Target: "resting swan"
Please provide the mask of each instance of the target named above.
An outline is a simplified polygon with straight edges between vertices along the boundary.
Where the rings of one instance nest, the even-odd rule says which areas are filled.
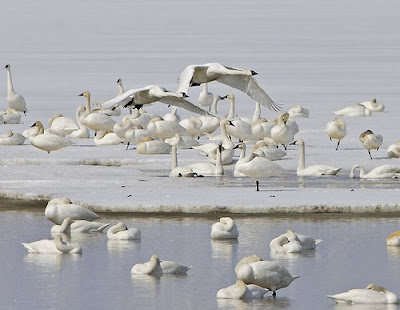
[[[169,174],[169,177],[194,177],[198,176],[191,168],[187,167],[179,167],[178,165],[177,152],[177,147],[176,145],[172,145],[171,151],[172,155],[172,168]]]
[[[309,111],[308,109],[303,107],[299,104],[296,104],[293,108],[289,109],[289,111],[288,112],[291,118],[308,118],[309,116]]]
[[[126,225],[124,223],[120,222],[115,225],[109,228],[107,232],[107,236],[109,240],[140,240],[141,238],[141,231],[137,228],[130,228],[128,229]]]
[[[71,146],[73,142],[63,136],[49,132],[45,132],[43,125],[39,120],[32,125],[32,127],[38,127],[38,131],[36,136],[29,137],[30,143],[37,148],[48,152],[49,153],[52,151],[58,150],[65,147]]]
[[[373,112],[383,112],[385,108],[385,105],[377,102],[376,98],[373,98],[369,101],[361,102],[360,104],[364,106],[368,109]]]
[[[345,121],[339,118],[336,118],[326,124],[325,130],[328,135],[330,140],[334,139],[338,140],[336,148],[337,151],[341,141],[346,135],[346,125]]]
[[[25,98],[21,95],[17,93],[14,91],[12,79],[11,74],[11,68],[9,64],[8,63],[5,67],[7,72],[7,102],[9,107],[14,110],[22,112],[26,115],[27,110]]]
[[[285,267],[277,262],[271,261],[260,261],[258,262],[250,263],[241,265],[237,272],[238,279],[242,280],[247,284],[255,284],[273,291],[273,296],[276,296],[276,290],[287,287],[291,283],[300,276],[292,276]]]
[[[8,146],[17,145],[23,145],[25,141],[26,138],[21,134],[19,133],[13,133],[13,131],[12,130],[8,130],[5,134],[0,135],[0,145]]]
[[[400,231],[396,231],[392,233],[386,238],[386,242],[387,246],[400,246]]]
[[[300,253],[307,250],[314,250],[316,247],[322,240],[313,238],[302,234],[297,234],[293,231],[289,229],[287,232],[273,239],[270,243],[270,248],[272,252],[279,253]]]
[[[387,150],[387,156],[390,158],[400,158],[400,141],[396,143],[389,146]]]
[[[196,174],[206,176],[220,176],[224,174],[224,171],[222,163],[222,151],[223,149],[221,141],[218,145],[217,150],[217,155],[216,164],[209,163],[205,162],[197,163],[189,165],[188,167],[192,169]]]
[[[380,150],[379,149],[383,142],[383,138],[382,135],[378,134],[374,134],[372,130],[366,130],[366,131],[360,134],[359,139],[365,149],[367,149],[371,160],[372,158],[370,151],[372,149]]]
[[[29,243],[21,243],[27,249],[29,253],[40,254],[81,254],[82,250],[81,246],[77,243],[70,243],[63,241],[61,235],[56,235],[54,240],[45,239]]]
[[[336,168],[331,166],[323,165],[314,165],[306,167],[305,164],[305,145],[303,140],[297,140],[290,144],[301,146],[300,147],[300,151],[299,162],[297,170],[297,175],[300,176],[316,176],[331,175],[335,175],[343,168]]]
[[[372,114],[371,110],[370,110],[363,105],[359,104],[355,104],[336,111],[334,112],[335,114],[340,116],[355,117],[370,117]]]
[[[328,297],[334,299],[338,303],[361,304],[399,304],[399,298],[392,292],[381,286],[371,283],[364,289],[352,289],[346,292],[333,295],[328,295]]]
[[[109,223],[105,223],[93,222],[85,220],[72,220],[72,218],[69,224],[67,220],[71,218],[70,217],[66,217],[61,225],[54,225],[51,230],[51,233],[59,233],[70,234],[71,232],[76,233],[88,233],[97,232],[102,233],[106,227],[107,228],[110,224]]]
[[[214,223],[211,228],[211,238],[214,239],[234,239],[238,238],[239,234],[238,230],[236,225],[230,217],[221,217],[219,221],[219,222]]]
[[[226,299],[261,299],[265,297],[268,291],[268,290],[257,285],[251,284],[246,285],[243,280],[237,280],[236,283],[228,287],[220,289],[217,293],[217,298]]]
[[[353,166],[350,172],[349,177],[351,178],[355,178],[355,169],[359,169],[360,172],[359,177],[363,179],[372,179],[393,178],[400,178],[400,167],[395,166],[391,165],[385,165],[379,166],[374,168],[368,172],[364,169],[364,167],[358,164]]]
[[[160,261],[158,255],[151,255],[149,262],[135,264],[131,269],[131,274],[138,275],[147,275],[160,276],[164,274],[186,274],[191,267],[192,266],[188,266],[172,261]]]

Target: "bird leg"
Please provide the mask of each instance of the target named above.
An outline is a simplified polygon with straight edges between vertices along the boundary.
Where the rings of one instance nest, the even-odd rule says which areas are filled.
[[[340,143],[340,140],[339,139],[337,145],[336,149],[337,151]]]
[[[372,158],[372,157],[370,153],[370,150],[368,150],[368,151],[370,158],[371,160]]]
[[[256,181],[256,191],[259,191],[259,181]]]

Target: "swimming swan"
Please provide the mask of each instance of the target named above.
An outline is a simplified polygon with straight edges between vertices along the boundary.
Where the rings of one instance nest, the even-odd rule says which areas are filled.
[[[221,154],[223,150],[222,144],[220,141],[218,144],[217,151],[217,155],[216,164],[209,163],[205,162],[197,163],[189,165],[187,166],[190,168],[196,173],[199,175],[208,176],[220,176],[224,174],[224,171],[222,163],[222,154]]]
[[[386,238],[386,242],[387,246],[400,246],[400,231],[396,231],[392,233]]]
[[[365,149],[367,149],[371,160],[372,158],[370,151],[372,149],[380,150],[379,149],[383,142],[383,138],[382,135],[373,133],[372,130],[366,130],[366,131],[360,134],[359,139]]]
[[[211,228],[211,238],[214,239],[234,239],[238,238],[239,234],[238,230],[236,225],[230,217],[221,217],[219,221],[219,222],[214,223]]]
[[[247,285],[241,280],[237,280],[236,283],[228,287],[220,289],[217,293],[216,297],[224,299],[261,299],[265,297],[268,291],[268,290],[259,286],[252,284]]]
[[[361,304],[399,304],[399,298],[392,292],[381,286],[371,283],[364,289],[352,289],[346,292],[333,295],[328,295],[328,297],[334,299],[338,303]]]
[[[128,229],[126,225],[124,223],[120,222],[115,225],[109,228],[107,232],[107,236],[109,240],[140,240],[141,238],[141,233],[139,229],[137,228],[130,228]]]
[[[356,117],[370,117],[372,114],[371,110],[370,110],[363,105],[359,104],[355,104],[336,111],[334,113],[339,116]]]
[[[138,275],[146,275],[161,276],[163,273],[160,265],[160,261],[158,255],[153,255],[150,258],[149,262],[135,264],[131,269],[131,274]]]
[[[315,239],[309,236],[298,234],[293,231],[289,229],[287,232],[273,239],[270,243],[270,248],[272,252],[279,253],[300,253],[307,250],[314,250],[318,244],[323,240],[319,239]]]
[[[77,243],[70,243],[63,241],[61,235],[56,235],[54,240],[45,239],[29,243],[21,243],[27,249],[29,253],[40,254],[82,254],[82,247]]]
[[[355,169],[359,169],[360,172],[359,177],[363,179],[372,179],[393,178],[400,178],[400,167],[399,167],[392,165],[385,165],[379,166],[374,168],[368,172],[366,171],[364,167],[358,164],[353,166],[350,172],[349,177],[351,178],[355,178]]]
[[[242,280],[247,284],[255,284],[273,291],[273,296],[276,296],[276,290],[287,287],[291,283],[300,276],[292,276],[285,267],[277,262],[271,261],[260,261],[258,262],[250,263],[241,265],[237,272],[238,279]]]
[[[58,150],[65,147],[71,146],[73,142],[63,136],[50,132],[45,132],[43,125],[40,121],[36,121],[31,127],[38,127],[38,132],[36,136],[29,137],[30,143],[37,148],[48,152],[49,153],[52,151]]]
[[[343,168],[336,168],[331,166],[323,165],[314,165],[306,167],[305,166],[305,145],[303,140],[297,140],[290,144],[301,146],[300,147],[300,151],[299,162],[297,170],[297,175],[300,176],[316,176],[331,175],[335,175]]]
[[[209,115],[210,113],[193,104],[185,99],[187,97],[179,93],[169,92],[163,87],[155,85],[150,85],[145,87],[137,89],[132,89],[127,91],[123,94],[116,97],[102,104],[103,107],[112,107],[121,105],[124,106],[131,104],[140,105],[140,106],[153,103],[159,101],[166,104],[175,106],[180,107],[192,112],[203,115]]]
[[[176,145],[172,145],[171,151],[172,155],[172,166],[171,170],[169,174],[169,177],[194,177],[198,176],[191,168],[187,167],[179,167],[178,165],[177,152],[177,147]]]
[[[87,220],[91,221],[100,217],[97,214],[90,210],[82,206],[77,204],[73,204],[69,199],[64,197],[65,198],[54,198],[49,201],[45,209],[45,217],[56,224],[61,224],[66,217],[70,217],[75,220]]]
[[[376,98],[373,98],[369,101],[361,102],[360,104],[364,106],[368,109],[372,111],[373,112],[383,112],[385,108],[385,105],[377,102]]]
[[[22,112],[26,115],[27,110],[25,98],[21,95],[15,92],[13,86],[11,74],[11,68],[9,64],[8,63],[5,67],[7,72],[7,102],[9,107],[14,110]]]
[[[248,95],[254,100],[258,102],[272,110],[278,111],[281,107],[272,100],[258,84],[252,76],[258,74],[252,70],[246,70],[228,67],[218,63],[208,63],[201,65],[190,65],[185,68],[180,75],[179,80],[179,86],[177,92],[180,93],[187,94],[189,87],[196,86],[213,81],[217,81],[219,82],[240,90]]]
[[[345,121],[339,118],[336,118],[326,124],[325,130],[328,135],[330,140],[334,139],[338,140],[336,148],[337,151],[341,141],[346,135],[347,134],[346,129],[346,125]]]
[[[185,265],[174,261],[170,261],[160,260],[160,265],[163,274],[175,274],[182,275],[186,274],[188,270],[192,268],[192,266]]]

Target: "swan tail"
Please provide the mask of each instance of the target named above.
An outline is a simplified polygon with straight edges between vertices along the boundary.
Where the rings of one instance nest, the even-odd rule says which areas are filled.
[[[322,239],[316,239],[315,242],[316,247],[318,244],[322,242]]]
[[[38,253],[27,243],[22,243],[23,246],[27,249],[29,253]]]

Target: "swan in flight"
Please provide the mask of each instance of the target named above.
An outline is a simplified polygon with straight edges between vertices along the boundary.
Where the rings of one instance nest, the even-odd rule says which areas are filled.
[[[220,289],[217,293],[216,297],[223,299],[261,299],[265,297],[268,291],[268,290],[259,286],[252,284],[247,284],[242,280],[237,280],[236,283],[228,287]]]
[[[380,150],[379,149],[383,142],[383,138],[382,135],[378,134],[374,134],[372,130],[366,130],[366,131],[360,134],[359,139],[365,149],[367,149],[370,157],[372,160],[372,158],[370,151],[372,149]]]
[[[210,115],[210,113],[206,111],[186,100],[184,95],[180,93],[169,92],[163,87],[155,85],[150,85],[145,87],[137,89],[133,89],[129,90],[122,94],[102,104],[103,107],[113,107],[121,105],[124,106],[129,105],[133,103],[136,106],[140,106],[153,103],[159,101],[168,105],[171,105],[183,108],[192,112],[202,115]]]
[[[29,253],[40,254],[82,254],[82,247],[77,243],[70,243],[63,241],[61,235],[56,235],[54,240],[45,239],[29,243],[21,243],[27,249]]]
[[[221,217],[219,221],[219,222],[214,223],[211,228],[211,238],[214,239],[234,239],[238,238],[239,234],[238,230],[236,225],[230,217]]]
[[[368,109],[373,112],[383,112],[385,108],[385,105],[382,104],[377,102],[376,98],[373,98],[369,101],[361,102],[360,104],[364,106]]]
[[[338,141],[336,148],[337,151],[341,140],[345,137],[347,133],[346,130],[346,125],[345,121],[340,118],[334,118],[334,119],[326,124],[325,130],[328,135],[330,140],[335,139],[339,140]]]
[[[387,246],[400,246],[400,231],[396,231],[392,233],[386,238],[386,242]]]
[[[396,294],[392,292],[381,286],[371,283],[366,288],[362,289],[352,289],[346,292],[341,293],[333,295],[328,295],[328,297],[334,299],[337,303],[360,304],[399,304],[399,299]]]
[[[313,165],[306,167],[305,164],[305,144],[303,140],[297,140],[290,144],[293,145],[299,145],[300,147],[300,151],[299,162],[297,170],[297,175],[300,176],[316,176],[331,175],[335,175],[343,168],[338,168],[330,166],[324,165]]]
[[[217,81],[244,92],[254,100],[258,102],[272,110],[277,111],[281,109],[280,105],[275,103],[258,84],[259,83],[252,77],[258,73],[252,70],[245,70],[236,68],[228,67],[218,63],[209,63],[201,65],[190,65],[185,68],[180,75],[179,80],[179,85],[177,93],[187,94],[190,86],[196,86],[213,81]]]
[[[363,179],[372,179],[393,178],[400,178],[400,167],[399,167],[392,165],[385,165],[379,166],[374,168],[368,172],[365,170],[363,166],[359,165],[354,165],[351,170],[350,173],[349,177],[351,178],[355,178],[355,169],[359,169],[360,173],[359,176]]]
[[[14,109],[17,111],[23,112],[26,115],[27,110],[25,98],[21,95],[15,92],[13,86],[11,74],[11,68],[9,64],[8,63],[5,67],[7,71],[7,102],[10,108]]]

